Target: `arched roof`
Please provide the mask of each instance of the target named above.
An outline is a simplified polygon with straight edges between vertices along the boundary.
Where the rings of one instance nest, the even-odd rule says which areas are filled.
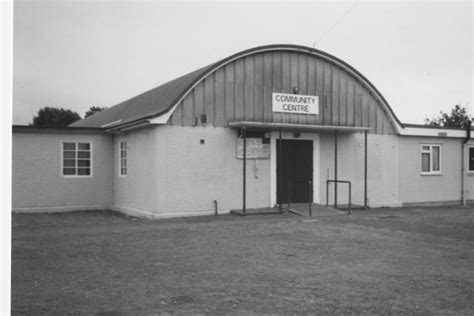
[[[398,119],[386,100],[383,96],[372,83],[353,67],[342,60],[325,52],[312,48],[298,45],[282,44],[276,44],[253,48],[240,52],[207,66],[168,82],[164,84],[118,104],[106,110],[69,125],[76,127],[117,127],[131,124],[160,116],[174,109],[177,104],[198,84],[211,74],[227,64],[241,58],[251,55],[265,52],[280,51],[298,52],[311,55],[322,59],[340,68],[349,73],[367,89],[375,98],[380,105],[385,109],[390,118],[395,130],[398,130],[397,125],[403,128],[403,125]]]

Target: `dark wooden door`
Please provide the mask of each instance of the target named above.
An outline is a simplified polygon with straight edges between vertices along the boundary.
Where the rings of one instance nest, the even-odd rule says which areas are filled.
[[[305,203],[312,202],[313,198],[312,186],[313,178],[313,140],[281,140],[277,140],[277,203]],[[281,147],[281,159],[280,156],[280,145]]]

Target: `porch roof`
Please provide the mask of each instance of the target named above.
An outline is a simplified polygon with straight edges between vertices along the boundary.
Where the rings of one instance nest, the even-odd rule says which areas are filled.
[[[330,125],[309,125],[301,124],[279,123],[253,122],[247,121],[241,121],[237,122],[230,122],[227,124],[229,127],[239,129],[244,127],[248,130],[272,131],[293,132],[311,132],[315,133],[326,132],[331,132],[335,131],[347,133],[362,132],[371,130],[371,128],[367,127],[334,126]]]

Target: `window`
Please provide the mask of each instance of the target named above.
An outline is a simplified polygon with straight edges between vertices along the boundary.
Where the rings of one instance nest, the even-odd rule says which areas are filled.
[[[468,158],[468,171],[470,172],[474,172],[474,145],[473,147],[469,147]]]
[[[120,176],[126,176],[127,174],[127,143],[126,141],[122,141],[121,143],[120,141]]]
[[[441,174],[441,145],[425,145],[424,143],[421,147],[421,174]]]
[[[92,175],[91,164],[91,143],[75,142],[62,142],[62,175],[69,177],[75,176],[84,177],[89,177]]]

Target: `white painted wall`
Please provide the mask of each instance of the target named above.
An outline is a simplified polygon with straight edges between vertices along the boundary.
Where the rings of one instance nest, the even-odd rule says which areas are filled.
[[[242,207],[242,160],[236,158],[237,130],[220,127],[189,127],[164,125],[143,128],[113,136],[101,135],[28,133],[20,132],[13,133],[12,203],[14,211],[59,211],[113,208],[134,215],[156,217],[209,214],[215,213],[213,201],[217,200],[220,214]],[[398,206],[404,203],[415,203],[461,201],[461,139],[457,139],[368,134],[368,190],[369,206]],[[364,186],[364,133],[344,134],[338,133],[338,179],[352,181],[352,203],[363,206]],[[272,159],[247,161],[247,208],[270,207],[276,202],[276,164],[275,141],[278,133],[273,133],[271,139]],[[317,134],[302,134],[301,139],[314,139],[314,178],[315,202],[326,203],[326,179],[334,179],[334,133],[321,133]],[[89,178],[65,178],[61,176],[61,141],[84,141],[93,143],[93,176]],[[442,174],[438,176],[425,176],[420,174],[420,146],[423,142],[442,144]],[[128,173],[126,177],[119,176],[119,143],[126,139],[128,147]],[[466,173],[466,192],[468,200],[474,201],[474,173]],[[338,189],[338,204],[347,204],[347,185],[339,184]],[[329,189],[330,204],[334,203],[334,184]],[[293,138],[293,133],[283,133],[284,139]]]
[[[157,183],[160,175],[157,169],[158,160],[159,160],[156,141],[156,127],[148,127],[135,130],[131,132],[114,135],[113,162],[113,168],[114,190],[114,209],[133,215],[151,217],[158,211],[158,194],[164,194],[157,191]],[[120,141],[127,140],[127,176],[119,176]],[[160,149],[164,152],[164,147]]]
[[[237,131],[228,128],[216,127],[157,126],[155,139],[157,183],[156,193],[157,199],[157,208],[156,213],[160,216],[168,216],[188,214],[212,214],[214,210],[214,199],[218,202],[219,212],[227,212],[232,209],[242,209],[243,161],[236,158]],[[264,160],[247,160],[247,208],[265,207],[270,206],[270,159]],[[205,141],[204,145],[199,143],[201,139]]]
[[[112,167],[110,159],[112,155],[112,137],[105,135],[91,135],[35,133],[20,133],[14,132],[12,136],[12,205],[13,211],[32,212],[43,212],[100,209],[109,209],[113,201],[112,183]],[[93,176],[85,178],[66,178],[61,176],[61,159],[62,141],[80,142],[91,142],[93,150]]]
[[[400,150],[399,154],[400,164],[400,195],[403,203],[436,202],[460,202],[461,196],[462,141],[461,139],[420,137],[400,137]],[[421,175],[421,157],[420,148],[421,144],[441,144],[441,175]],[[468,174],[466,181],[467,187],[469,191],[468,195],[468,199],[473,199],[474,178]]]
[[[398,193],[398,136],[390,135],[369,134],[367,154],[368,163],[367,186],[368,205],[371,207],[386,206],[398,206],[401,204]],[[352,204],[364,205],[364,133],[358,133],[344,134],[338,133],[338,179],[351,181],[352,187]],[[326,179],[334,180],[334,133],[327,133],[325,134],[320,134],[321,146],[320,188],[321,202],[326,204]],[[345,184],[338,184],[338,204],[348,204],[348,186]],[[329,205],[334,204],[334,184],[330,184],[329,189]]]

